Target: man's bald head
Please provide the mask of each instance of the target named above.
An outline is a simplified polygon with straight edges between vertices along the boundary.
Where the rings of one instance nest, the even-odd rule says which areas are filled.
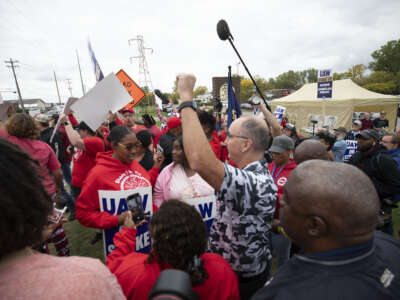
[[[253,147],[254,151],[259,152],[263,152],[268,149],[271,137],[269,130],[264,120],[260,118],[254,117],[242,117],[234,122],[239,122],[242,134],[249,137],[253,142]]]
[[[296,147],[294,155],[294,159],[297,165],[305,161],[315,159],[325,160],[329,160],[328,152],[327,152],[326,148],[320,141],[312,139],[304,140],[301,144]]]
[[[293,236],[294,240],[303,247],[302,243],[309,243],[308,248],[313,243],[318,244],[318,240],[323,240],[327,246],[336,244],[338,247],[360,243],[364,238],[369,239],[377,225],[380,207],[379,199],[373,183],[362,171],[350,165],[319,160],[312,160],[303,163],[292,172],[285,186],[284,203],[281,213],[281,221],[289,236]],[[297,211],[296,216],[303,216],[299,223],[304,225],[293,224],[290,219],[292,211]],[[290,207],[289,214],[286,208]]]

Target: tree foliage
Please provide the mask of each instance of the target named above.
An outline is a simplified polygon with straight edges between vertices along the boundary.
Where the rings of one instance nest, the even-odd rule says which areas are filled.
[[[194,90],[193,95],[195,97],[196,97],[200,95],[203,95],[208,93],[208,90],[206,86],[199,86]]]
[[[379,50],[374,51],[371,55],[374,60],[369,64],[369,68],[375,71],[383,71],[387,72],[394,73],[400,72],[400,38],[398,41],[394,40],[387,42],[387,44],[382,46]]]

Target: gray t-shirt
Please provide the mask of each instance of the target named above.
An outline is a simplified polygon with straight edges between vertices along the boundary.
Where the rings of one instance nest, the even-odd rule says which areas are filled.
[[[262,160],[251,163],[241,170],[225,163],[225,176],[219,192],[216,193],[217,209],[216,216],[210,232],[210,246],[212,251],[221,255],[228,261],[233,269],[239,276],[248,277],[253,277],[263,272],[271,258],[270,241],[269,235],[275,206],[277,192],[277,188],[266,166],[266,161]]]

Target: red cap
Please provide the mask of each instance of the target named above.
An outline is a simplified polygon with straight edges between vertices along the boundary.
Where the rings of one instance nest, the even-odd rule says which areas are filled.
[[[167,126],[169,130],[177,127],[181,126],[181,122],[180,118],[176,117],[170,117],[167,123]]]
[[[122,114],[126,112],[130,112],[130,113],[134,114],[134,110],[133,109],[128,107],[124,107],[122,110]]]

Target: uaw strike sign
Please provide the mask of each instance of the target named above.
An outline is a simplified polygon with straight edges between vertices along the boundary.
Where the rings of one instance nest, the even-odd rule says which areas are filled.
[[[116,191],[104,190],[98,190],[100,206],[101,212],[107,212],[113,215],[118,215],[128,210],[127,202],[126,200],[129,195],[139,194],[142,200],[144,210],[146,214],[152,215],[152,194],[151,185],[146,187],[140,187],[132,189]],[[137,228],[136,243],[136,252],[149,253],[151,248],[151,242],[148,222],[145,223]],[[105,256],[111,253],[115,248],[113,241],[114,235],[122,228],[120,226],[109,229],[103,230],[103,236]]]
[[[117,77],[131,96],[133,100],[128,104],[125,106],[132,108],[134,107],[141,102],[145,96],[145,94],[143,90],[135,83],[123,69],[119,70],[116,74]]]
[[[197,197],[183,200],[188,204],[191,205],[200,213],[202,217],[204,222],[206,223],[208,231],[209,232],[215,217],[216,213],[216,202],[215,195],[208,195],[210,196]]]
[[[332,98],[332,85],[333,79],[332,70],[328,69],[326,70],[319,70],[318,74],[317,93],[317,98],[328,99]]]
[[[357,151],[358,145],[357,140],[345,140],[347,146],[344,157],[344,161],[348,161],[353,154]]]

